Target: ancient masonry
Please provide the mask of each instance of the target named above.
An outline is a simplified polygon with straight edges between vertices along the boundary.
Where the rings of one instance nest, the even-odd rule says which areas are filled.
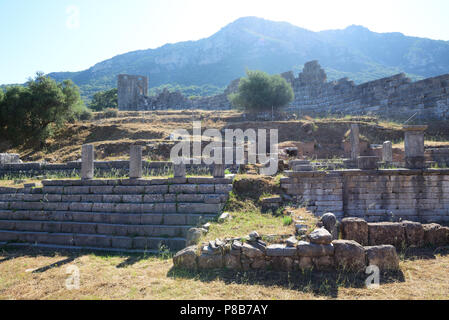
[[[395,119],[407,119],[415,115],[415,119],[449,119],[449,74],[413,82],[404,73],[358,85],[346,78],[335,81],[328,82],[326,74],[317,61],[312,61],[305,64],[303,71],[296,79],[292,71],[281,74],[294,87],[295,99],[287,109],[309,115],[336,114],[373,114]],[[154,97],[148,97],[145,92],[141,92],[133,76],[120,75],[118,83],[119,95],[119,110],[126,110],[188,109],[190,108],[222,110],[232,107],[227,99],[228,94],[237,91],[239,79],[233,81],[223,93],[217,96],[198,98],[192,100],[185,97],[179,92],[170,92],[166,90]]]
[[[340,218],[347,217],[357,217],[364,218],[370,221],[379,221],[403,219],[424,222],[449,222],[449,169],[429,169],[425,160],[424,145],[424,132],[427,126],[411,125],[404,126],[405,138],[405,169],[378,169],[380,163],[384,165],[391,163],[391,142],[385,142],[382,151],[383,163],[377,156],[359,156],[359,131],[357,125],[352,125],[351,130],[351,149],[352,159],[346,161],[347,165],[352,165],[358,169],[335,171],[313,171],[313,167],[304,160],[289,161],[292,171],[285,171],[286,178],[281,178],[281,185],[288,194],[295,197],[309,209],[319,215],[331,212]]]
[[[34,244],[43,247],[55,247],[71,249],[89,249],[156,252],[163,246],[173,250],[179,250],[186,246],[187,231],[193,227],[215,218],[221,211],[232,189],[232,178],[225,177],[224,170],[214,170],[215,177],[186,178],[185,165],[174,165],[174,178],[162,179],[142,179],[142,156],[140,146],[132,146],[129,164],[130,179],[114,179],[104,180],[92,179],[94,173],[93,146],[83,146],[82,153],[81,180],[44,180],[42,189],[27,184],[23,189],[0,187],[0,243],[18,246]]]

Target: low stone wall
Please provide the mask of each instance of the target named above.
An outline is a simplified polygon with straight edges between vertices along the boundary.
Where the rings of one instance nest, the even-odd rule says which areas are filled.
[[[173,250],[179,250],[185,247],[187,231],[192,227],[202,224],[215,218],[222,210],[232,188],[232,178],[191,178],[152,179],[76,180],[43,180],[43,188],[0,188],[0,243],[14,245],[25,245],[34,244],[40,246],[62,247],[70,249],[90,249],[156,252],[162,244]]]
[[[449,169],[427,169],[421,170],[393,169],[391,170],[351,170],[323,172],[301,172],[285,171],[286,177],[281,179],[281,185],[287,194],[295,197],[299,202],[303,202],[309,210],[319,215],[332,211],[338,218],[351,217],[359,217],[371,222],[398,220],[398,219],[422,222],[449,222]]]
[[[225,268],[238,271],[259,270],[289,271],[311,270],[325,271],[340,270],[355,272],[364,271],[367,266],[372,265],[378,266],[380,270],[399,270],[399,260],[395,248],[390,245],[364,247],[352,240],[332,240],[331,235],[324,229],[318,229],[309,236],[310,242],[300,241],[287,241],[287,244],[277,244],[267,245],[255,232],[245,238],[244,243],[239,239],[216,240],[200,246],[191,246],[179,252],[173,257],[175,267],[190,269],[216,269]]]
[[[416,247],[431,246],[433,247],[449,245],[449,228],[434,223],[430,224],[422,224],[417,222],[405,221],[395,223],[391,222],[371,223],[367,223],[364,219],[351,217],[342,220],[340,229],[343,239],[354,240],[364,245],[369,245],[374,246],[382,244],[387,244],[392,245],[398,248],[415,246]]]

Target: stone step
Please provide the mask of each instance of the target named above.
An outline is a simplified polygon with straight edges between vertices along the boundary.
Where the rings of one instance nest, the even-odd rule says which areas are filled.
[[[78,202],[24,202],[14,201],[12,202],[0,202],[0,210],[23,210],[46,211],[70,211],[93,212],[105,212],[128,213],[187,213],[210,214],[216,214],[221,213],[224,203],[178,203],[174,202],[166,203],[104,203]]]
[[[32,202],[55,203],[75,202],[92,203],[151,203],[171,203],[176,202],[216,204],[226,202],[228,198],[228,194],[217,194],[213,193],[191,194],[174,193],[158,194],[126,194],[128,195],[110,194],[103,195],[99,194],[70,195],[62,194],[32,194],[16,193],[14,194],[0,194],[0,202]]]
[[[176,251],[184,248],[186,244],[186,240],[182,238],[144,237],[132,237],[114,236],[83,234],[59,233],[14,231],[0,230],[0,242],[15,243],[20,243],[44,245],[67,246],[71,248],[76,247],[111,249],[138,250],[158,250],[162,244],[171,250]]]
[[[165,194],[169,193],[180,194],[214,193],[215,194],[226,194],[232,191],[232,184],[172,184],[170,185],[133,186],[44,186],[41,190],[42,194],[76,195],[81,195],[96,194],[103,195],[107,194],[130,195]]]
[[[180,214],[168,213],[146,213],[142,214],[105,212],[89,212],[55,211],[49,211],[45,212],[41,211],[19,210],[20,211],[6,210],[0,210],[0,220],[24,220],[39,221],[43,222],[47,221],[64,222],[87,222],[113,224],[149,225],[183,225],[194,226],[214,220],[217,214],[192,214],[184,213]]]
[[[16,248],[25,248],[23,247],[35,248],[51,250],[68,250],[91,251],[97,251],[119,253],[134,253],[141,254],[139,253],[152,254],[157,254],[161,251],[158,249],[123,249],[107,248],[93,247],[85,246],[87,247],[73,246],[55,245],[49,244],[27,243],[15,243],[1,242],[0,240],[0,246]]]
[[[0,230],[41,232],[60,233],[94,234],[118,236],[122,236],[167,237],[176,237],[185,238],[187,235],[187,231],[192,227],[185,225],[147,225],[113,224],[77,222],[64,222],[42,221],[12,220],[0,220]]]

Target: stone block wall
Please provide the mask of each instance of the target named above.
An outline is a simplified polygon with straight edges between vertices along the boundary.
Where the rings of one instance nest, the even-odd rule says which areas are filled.
[[[179,250],[185,247],[188,229],[215,218],[222,210],[232,188],[232,179],[224,178],[170,178],[172,179],[94,180],[43,180],[43,188],[0,188],[0,243],[14,245],[34,244],[40,246],[61,247],[71,249],[80,249],[84,248],[108,250],[143,251],[157,251],[162,244],[173,250]]]
[[[308,209],[319,215],[332,211],[338,218],[349,217],[361,217],[371,222],[395,220],[399,219],[423,222],[449,222],[449,169],[427,169],[421,170],[393,169],[391,170],[352,170],[321,172],[286,172],[287,177],[281,179],[281,185],[288,195],[294,196],[300,201],[304,202]]]

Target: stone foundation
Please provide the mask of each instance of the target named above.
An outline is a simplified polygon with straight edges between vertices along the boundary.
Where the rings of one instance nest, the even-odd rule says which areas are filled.
[[[392,245],[398,248],[415,246],[416,247],[430,246],[432,247],[445,246],[449,245],[449,228],[434,223],[430,224],[422,224],[417,222],[405,221],[396,223],[390,222],[372,223],[368,223],[364,220],[359,218],[344,218],[341,223],[341,232],[343,239],[359,241],[361,244],[373,246],[387,244]]]
[[[422,222],[449,222],[449,169],[426,169],[420,170],[398,169],[390,170],[352,170],[321,172],[301,172],[285,171],[286,177],[281,179],[281,185],[287,194],[294,197],[310,210],[318,215],[331,212],[341,219],[345,217],[359,217],[371,222],[397,220],[401,219]]]
[[[177,253],[173,259],[175,267],[195,270],[224,268],[238,271],[261,270],[271,270],[288,272],[306,270],[329,271],[336,270],[354,272],[363,272],[368,265],[376,264],[383,271],[399,269],[399,260],[395,248],[390,245],[363,247],[355,241],[347,240],[338,240],[330,241],[320,244],[301,241],[295,244],[277,244],[267,245],[259,239],[248,240],[243,242],[238,239],[227,239],[222,241],[217,239],[199,247],[191,246]]]
[[[74,180],[43,180],[43,188],[0,188],[0,243],[12,245],[34,245],[46,247],[58,247],[70,249],[87,249],[156,252],[162,244],[172,250],[180,250],[186,246],[186,237],[189,229],[211,220],[220,214],[232,188],[232,178],[172,178],[170,179],[154,179]]]

